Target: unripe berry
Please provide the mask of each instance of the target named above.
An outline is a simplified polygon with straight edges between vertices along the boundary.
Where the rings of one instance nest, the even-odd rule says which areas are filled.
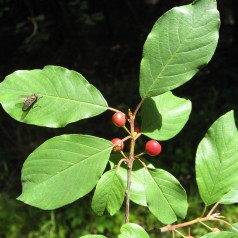
[[[220,232],[220,229],[218,228],[212,228],[212,232]]]
[[[160,154],[161,150],[161,146],[160,143],[154,140],[151,140],[147,142],[145,146],[145,152],[151,156],[155,156],[159,154]]]
[[[122,127],[124,126],[126,122],[126,118],[125,114],[124,114],[121,112],[116,112],[112,117],[112,121],[114,125],[118,127]]]
[[[124,142],[119,138],[115,138],[110,141],[116,146],[114,146],[113,149],[114,152],[123,150],[124,146]]]

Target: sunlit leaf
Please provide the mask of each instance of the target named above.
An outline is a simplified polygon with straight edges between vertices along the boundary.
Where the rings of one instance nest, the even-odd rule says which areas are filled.
[[[225,194],[237,189],[238,175],[238,147],[237,149],[238,141],[238,132],[235,123],[234,118],[233,111],[230,111],[218,119],[210,128],[200,143],[197,150],[196,159],[196,177],[199,189],[200,194],[204,202],[207,206],[217,202],[221,200]]]
[[[223,232],[215,232],[209,233],[201,237],[202,238],[238,238],[238,235],[237,235],[234,233],[226,231],[221,231]]]
[[[101,216],[104,212],[106,208],[111,216],[115,214],[120,208],[122,204],[124,199],[126,186],[123,182],[115,169],[112,169],[103,174],[101,178],[98,182],[96,188],[92,201],[92,208],[97,214]]]
[[[143,57],[141,62],[140,75],[140,94],[142,98],[157,96],[180,86],[192,78],[198,71],[202,67],[208,63],[214,53],[218,40],[218,31],[220,23],[219,14],[217,10],[217,5],[215,0],[204,0],[195,2],[197,3],[174,8],[167,12],[156,22],[146,40],[143,50]]]
[[[136,224],[131,223],[127,223],[122,226],[120,232],[121,230],[121,234],[117,237],[120,238],[149,238],[149,236],[145,230],[140,226]]]
[[[231,231],[235,233],[237,233],[238,236],[238,223],[233,223],[232,226],[232,230]]]
[[[238,189],[233,189],[231,190],[226,194],[222,197],[222,200],[218,203],[225,204],[231,204],[238,203]]]
[[[33,70],[19,70],[7,76],[4,81],[0,85],[0,102],[7,113],[16,120],[26,123],[40,126],[53,127],[62,127],[68,124],[85,118],[89,118],[100,114],[108,109],[107,103],[100,92],[79,73],[59,66],[46,66],[41,70],[37,69]],[[30,109],[23,111],[24,102],[26,97],[34,94],[37,95],[38,99]]]
[[[145,169],[143,165],[137,160],[135,160],[133,164],[132,172],[131,177],[131,185],[130,196],[130,200],[139,205],[143,206],[147,206],[144,182],[145,178],[143,170]],[[118,170],[118,174],[121,178],[121,179],[124,183],[126,186],[127,180],[127,168],[125,164],[121,164],[120,168]],[[116,154],[112,154],[110,158],[110,163],[112,168],[116,165],[117,165],[120,159],[121,159],[121,155]],[[143,162],[145,163],[148,168],[154,168],[154,166],[143,158]]]
[[[47,141],[40,146],[28,157],[23,166],[22,173],[23,192],[17,199],[33,206],[43,209],[54,209],[70,203],[76,200],[90,192],[96,184],[106,167],[113,145],[110,141],[95,137],[86,135],[61,135],[53,138]]]
[[[174,96],[170,91],[161,95],[154,97],[150,98],[146,98],[142,105],[141,115],[142,119],[142,126],[141,133],[153,139],[160,140],[167,140],[173,137],[179,133],[182,129],[188,120],[191,112],[191,104],[190,100],[188,100]]]
[[[146,199],[148,207],[152,214],[156,216],[158,220],[165,224],[170,224],[176,221],[178,216],[182,218],[186,216],[188,206],[187,201],[186,192],[176,178],[166,171],[160,169],[150,170],[144,169],[144,181],[145,185]]]

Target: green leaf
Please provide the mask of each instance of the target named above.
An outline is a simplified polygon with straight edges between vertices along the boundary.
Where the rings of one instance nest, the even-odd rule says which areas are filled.
[[[150,98],[146,98],[142,105],[141,115],[142,119],[142,128],[141,130],[143,134],[153,139],[160,140],[167,140],[173,137],[179,133],[185,125],[189,118],[191,111],[191,104],[190,100],[188,100],[174,96],[172,92],[168,92],[161,95],[154,97]]]
[[[103,215],[103,214],[106,208],[111,216],[115,214],[120,208],[123,202],[125,194],[126,187],[115,169],[113,169],[103,174],[101,178],[98,182],[97,185],[92,201],[92,208],[99,216]]]
[[[237,189],[238,173],[237,175],[238,167],[238,151],[237,147],[238,143],[238,134],[234,119],[233,111],[230,111],[218,119],[210,128],[200,143],[197,150],[196,157],[196,177],[199,189],[200,194],[204,202],[207,206],[215,203],[221,200],[225,194],[229,193],[232,189]]]
[[[232,228],[231,232],[238,233],[238,223],[234,223],[232,224]]]
[[[169,173],[161,169],[149,170],[144,169],[144,178],[146,197],[147,202],[149,210],[156,216],[158,220],[165,224],[170,224],[176,221],[178,216],[182,218],[186,216],[188,204],[187,206],[187,199],[185,191],[181,185],[176,178]]]
[[[108,238],[106,236],[100,235],[87,235],[79,237],[80,238]]]
[[[117,237],[120,238],[149,238],[149,236],[145,230],[140,226],[136,224],[131,223],[127,223],[122,226],[120,232],[121,230],[121,234]]]
[[[209,233],[201,237],[202,238],[238,238],[238,235],[235,234],[231,232],[225,231],[221,231],[223,232],[215,232]]]
[[[147,206],[145,190],[144,182],[145,178],[143,170],[144,170],[144,166],[139,162],[141,161],[135,160],[133,164],[131,179],[131,181],[130,200],[139,205],[143,206]],[[118,170],[118,174],[121,178],[125,185],[126,187],[127,181],[127,169],[125,165],[121,164],[120,168]],[[121,158],[121,155],[116,154],[112,154],[109,161],[111,165],[111,167],[113,167],[118,163]],[[144,159],[141,158],[148,168],[154,168],[154,166],[150,163]]]
[[[219,14],[217,10],[217,5],[215,0],[201,0],[195,4],[191,4],[184,6],[174,8],[167,12],[156,22],[146,40],[143,50],[143,57],[141,62],[140,75],[140,94],[142,98],[157,96],[180,86],[192,78],[198,71],[202,67],[208,63],[214,53],[218,40],[218,31],[220,23]]]
[[[22,173],[23,192],[18,199],[33,206],[43,209],[54,209],[69,204],[90,192],[96,184],[106,167],[113,145],[110,141],[95,137],[86,135],[61,135],[53,138],[47,141],[40,146],[28,157],[23,166]]]
[[[222,204],[231,204],[238,203],[238,190],[236,189],[232,190],[234,189],[230,190],[227,194],[224,195],[222,199],[219,203]]]
[[[68,124],[85,118],[89,118],[100,114],[108,109],[107,103],[99,91],[92,85],[79,73],[59,66],[47,66],[40,70],[18,70],[6,77],[4,81],[0,85],[0,102],[7,113],[12,117],[18,121],[39,126],[54,127],[63,127]],[[32,107],[23,112],[24,98],[33,94],[37,94],[38,99]]]

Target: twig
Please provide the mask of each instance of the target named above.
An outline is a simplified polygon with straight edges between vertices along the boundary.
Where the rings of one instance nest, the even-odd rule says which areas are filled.
[[[203,217],[206,211],[207,207],[208,206],[204,206],[204,207],[201,217]]]
[[[143,98],[137,106],[134,112],[134,118],[135,118],[137,113],[141,106],[144,101],[144,100]]]
[[[131,138],[131,136],[127,136],[120,141],[124,142],[129,139]]]
[[[203,217],[202,218],[198,218],[188,222],[186,222],[179,224],[174,225],[170,225],[160,228],[160,232],[162,233],[163,232],[171,231],[175,230],[179,228],[190,226],[194,224],[206,221],[219,221],[227,225],[231,226],[231,224],[221,219],[220,219],[213,215],[209,216]]]
[[[120,152],[125,159],[127,160],[128,158],[127,157],[122,150]]]
[[[129,223],[129,219],[130,207],[130,197],[131,181],[131,176],[132,170],[133,160],[129,161],[131,160],[128,161],[127,174],[127,181],[126,196],[126,215],[125,222],[128,223]]]
[[[115,169],[117,171],[119,168],[122,162],[127,161],[127,159],[123,158],[118,162],[118,163]]]
[[[135,139],[136,141],[141,135],[140,131],[139,133],[136,134]]]
[[[219,204],[219,202],[217,202],[212,208],[208,214],[207,216],[211,216],[211,215],[217,207]]]
[[[134,116],[131,111],[132,110],[128,109],[128,113],[130,125],[131,133],[130,137],[131,139],[130,148],[130,152],[129,157],[127,161],[127,179],[126,196],[126,215],[125,222],[128,223],[129,223],[130,205],[130,198],[131,180],[132,169],[134,158],[135,141],[134,136]]]
[[[128,130],[126,126],[123,126],[123,128],[126,132],[127,131],[128,134],[130,135],[131,134],[129,130]]]
[[[144,167],[148,170],[148,169],[145,163],[140,159],[138,159]]]
[[[110,110],[114,112],[121,112],[121,111],[111,107],[108,107],[108,110]]]

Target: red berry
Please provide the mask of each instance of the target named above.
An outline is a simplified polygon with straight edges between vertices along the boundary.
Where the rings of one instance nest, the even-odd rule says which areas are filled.
[[[154,140],[151,140],[147,142],[145,146],[145,152],[151,156],[155,156],[159,154],[160,154],[161,150],[161,146],[160,143]]]
[[[124,146],[124,142],[119,138],[115,138],[110,141],[116,146],[114,146],[113,149],[114,152],[123,150]]]
[[[112,120],[115,126],[116,125],[118,127],[122,127],[124,126],[126,122],[126,118],[125,114],[124,114],[121,112],[117,112],[112,116]]]

